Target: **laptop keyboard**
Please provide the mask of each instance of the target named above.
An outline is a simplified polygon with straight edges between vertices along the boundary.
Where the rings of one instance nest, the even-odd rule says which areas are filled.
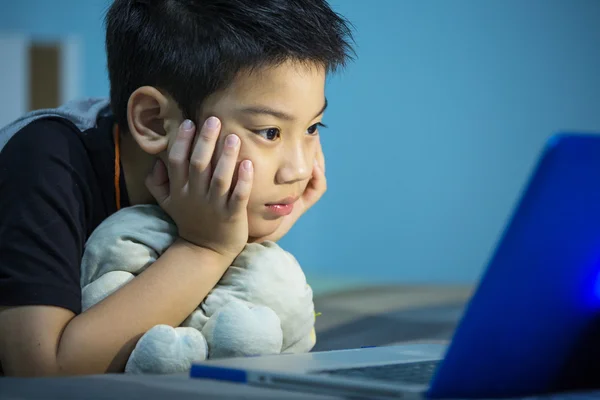
[[[430,382],[437,366],[440,360],[433,360],[431,361],[415,362],[396,364],[392,364],[377,366],[369,366],[365,367],[315,371],[315,373],[348,378],[356,378],[380,380],[416,384],[426,384]]]

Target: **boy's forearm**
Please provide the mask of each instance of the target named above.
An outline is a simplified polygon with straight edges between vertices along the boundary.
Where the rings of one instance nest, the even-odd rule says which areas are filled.
[[[75,318],[69,323],[62,334],[57,352],[57,363],[60,374],[88,374],[123,371],[126,362],[138,339],[148,330],[159,323],[178,327],[202,301],[217,283],[232,261],[224,258],[214,252],[191,245],[179,240],[165,252],[155,263],[125,286],[101,302]]]

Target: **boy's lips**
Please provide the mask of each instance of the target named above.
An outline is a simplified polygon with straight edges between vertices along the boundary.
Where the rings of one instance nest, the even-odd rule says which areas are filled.
[[[278,201],[271,203],[267,203],[267,206],[276,205],[287,205],[295,203],[299,198],[299,196],[289,196],[287,197],[282,199]]]
[[[276,202],[265,204],[268,210],[275,215],[280,216],[285,216],[291,214],[294,207],[294,203],[300,198],[297,196],[290,196]]]

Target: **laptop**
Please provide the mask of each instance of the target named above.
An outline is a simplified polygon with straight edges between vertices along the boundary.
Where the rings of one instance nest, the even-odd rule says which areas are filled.
[[[571,133],[562,133],[549,139],[488,264],[449,344],[411,344],[333,351],[213,360],[194,363],[190,371],[190,377],[220,380],[258,386],[359,398],[480,398],[521,397],[600,387],[600,379],[595,371],[600,371],[600,135]]]

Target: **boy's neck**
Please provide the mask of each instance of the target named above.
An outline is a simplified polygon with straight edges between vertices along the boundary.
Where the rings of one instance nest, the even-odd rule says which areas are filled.
[[[125,133],[121,135],[120,139],[122,172],[124,175],[130,205],[147,204],[154,204],[155,200],[146,187],[145,180],[154,164],[156,158],[142,151],[130,134]]]

